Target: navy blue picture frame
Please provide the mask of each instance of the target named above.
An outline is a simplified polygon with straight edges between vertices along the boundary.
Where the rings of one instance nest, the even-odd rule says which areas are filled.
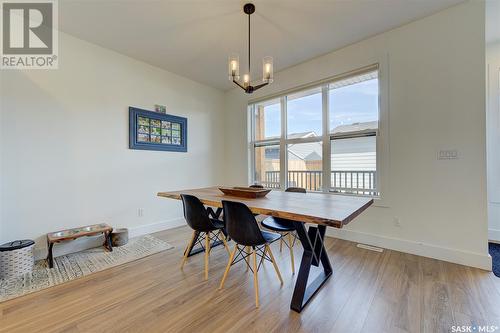
[[[187,152],[187,118],[154,112],[133,107],[129,107],[129,148],[132,149],[147,150],[164,151]],[[139,133],[138,132],[139,120],[138,122],[139,117],[162,121],[166,121],[172,123],[176,123],[180,124],[180,144],[174,144],[151,142],[147,142],[138,140]]]

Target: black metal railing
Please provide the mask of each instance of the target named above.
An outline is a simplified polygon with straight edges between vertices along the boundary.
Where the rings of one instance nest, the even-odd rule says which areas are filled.
[[[378,195],[376,179],[376,171],[331,171],[331,179],[330,190],[331,192],[355,194],[368,195]],[[300,187],[306,188],[309,191],[321,191],[323,184],[323,175],[322,171],[300,170],[302,171],[288,171],[287,180],[287,186]],[[280,188],[280,171],[266,171],[265,176],[265,181],[262,181],[262,185],[269,188]]]

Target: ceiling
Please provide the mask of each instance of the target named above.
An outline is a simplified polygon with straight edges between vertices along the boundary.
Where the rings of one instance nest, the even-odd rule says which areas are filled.
[[[247,36],[247,16],[241,11],[245,1],[233,0],[66,0],[59,2],[59,25],[61,30],[75,36],[194,80],[224,90],[234,87],[227,77],[227,58],[229,54],[235,52],[240,54],[241,68],[246,68]],[[252,15],[252,78],[261,78],[261,57],[269,55],[273,56],[275,72],[283,69],[433,13],[464,1],[462,0],[271,0],[255,0],[256,13]]]

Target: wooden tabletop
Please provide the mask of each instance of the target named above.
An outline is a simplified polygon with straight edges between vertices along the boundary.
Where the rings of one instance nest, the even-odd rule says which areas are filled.
[[[225,195],[216,187],[203,188],[168,192],[159,192],[157,196],[180,200],[180,194],[190,194],[196,196],[206,205],[216,207],[222,207],[222,200],[238,201],[247,205],[254,214],[261,214],[284,218],[307,223],[321,224],[338,228],[341,228],[351,221],[369,207],[373,202],[372,198],[339,195],[335,194],[309,192],[305,194],[301,193],[287,192],[275,190],[271,191],[266,197],[254,199],[237,197]]]

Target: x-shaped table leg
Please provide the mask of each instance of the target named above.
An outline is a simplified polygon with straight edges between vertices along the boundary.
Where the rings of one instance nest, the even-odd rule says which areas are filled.
[[[324,247],[324,239],[326,228],[323,224],[316,227],[310,226],[306,232],[305,224],[301,222],[294,222],[296,230],[304,250],[290,306],[293,311],[300,312],[319,290],[332,274],[333,271],[326,251]],[[311,266],[319,267],[320,262],[324,269],[308,284]]]

